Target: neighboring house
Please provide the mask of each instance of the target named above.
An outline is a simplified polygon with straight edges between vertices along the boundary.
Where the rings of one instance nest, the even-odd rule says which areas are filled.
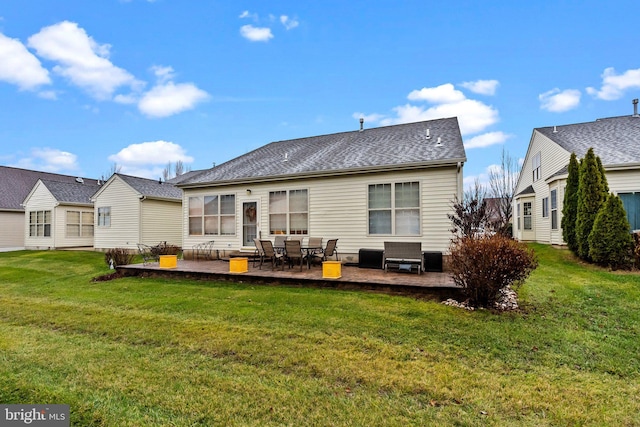
[[[51,173],[4,166],[0,166],[0,248],[25,248],[25,211],[22,204],[39,179],[73,183],[76,182],[76,177]],[[84,183],[97,183],[97,181],[87,178],[83,178]]]
[[[463,166],[466,158],[457,118],[435,120],[368,129],[356,131],[274,142],[222,164],[196,174],[175,184],[183,190],[183,242],[185,248],[214,239],[214,248],[227,250],[250,249],[254,247],[253,238],[271,239],[280,234],[329,238],[338,238],[339,253],[344,261],[355,261],[360,248],[383,249],[385,241],[420,241],[424,251],[448,252],[451,236],[451,222],[446,214],[452,213],[453,200],[463,194]]]
[[[100,188],[96,180],[86,181],[80,177],[74,182],[63,182],[51,180],[39,179],[23,202],[25,219],[24,238],[26,249],[50,249],[92,247],[94,235],[94,210],[91,201],[91,196]]]
[[[569,158],[573,151],[579,159],[584,157],[589,148],[593,147],[595,154],[600,157],[604,167],[610,191],[618,195],[622,199],[632,229],[640,230],[640,118],[635,108],[634,115],[599,119],[593,122],[538,128],[534,129],[515,192],[513,211],[514,215],[514,237],[520,240],[565,245],[562,236],[561,221]]]
[[[116,172],[92,197],[96,214],[96,220],[94,246],[98,251],[113,248],[137,249],[137,243],[153,245],[166,241],[170,245],[182,246],[182,191],[170,183],[125,175]]]

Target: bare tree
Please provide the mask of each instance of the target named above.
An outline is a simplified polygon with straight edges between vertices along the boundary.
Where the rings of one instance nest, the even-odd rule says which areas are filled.
[[[112,175],[116,173],[120,173],[122,166],[117,164],[118,163],[113,163],[111,166],[109,171],[106,176],[106,178],[104,174],[102,176],[102,181],[105,181],[109,179]]]
[[[176,177],[182,175],[184,172],[184,165],[182,161],[181,160],[177,160],[179,161],[176,161],[174,169]]]
[[[170,161],[165,168],[164,167],[162,174],[164,182],[165,181],[166,181],[170,178],[171,174],[172,166]]]
[[[489,179],[490,193],[491,197],[495,199],[495,204],[493,204],[495,222],[494,226],[497,231],[507,233],[508,226],[512,219],[512,203],[519,173],[516,167],[516,162],[503,147],[500,166],[489,171]]]

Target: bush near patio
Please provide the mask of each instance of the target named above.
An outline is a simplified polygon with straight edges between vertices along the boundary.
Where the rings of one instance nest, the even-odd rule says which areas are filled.
[[[500,295],[500,291],[510,287],[514,289],[521,285],[537,265],[533,251],[523,244],[500,234],[496,234],[492,236],[466,237],[456,239],[451,245],[451,273],[454,281],[457,285],[462,287],[463,292],[468,299],[468,305],[476,307],[492,307]]]

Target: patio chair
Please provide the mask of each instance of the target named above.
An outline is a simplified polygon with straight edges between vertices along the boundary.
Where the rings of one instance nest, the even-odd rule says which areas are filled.
[[[213,259],[213,252],[214,240],[205,242],[194,245],[193,249],[195,255],[195,259],[198,260],[202,258],[206,260],[210,260]]]
[[[292,240],[287,240],[283,243],[285,243],[285,258],[288,263],[290,269],[292,266],[294,261],[300,262],[300,270],[302,271],[303,260],[303,256],[301,246],[301,242],[296,239]]]
[[[159,254],[158,250],[146,244],[138,243],[137,245],[139,254],[140,254],[143,260],[143,265],[149,264],[153,262],[159,262]]]
[[[287,238],[287,236],[283,235],[276,235],[275,238],[273,245],[278,252],[282,253],[284,250],[284,243]]]
[[[264,252],[260,239],[256,238],[253,239],[256,248],[254,252],[253,265],[254,269],[256,265],[256,261],[260,260],[259,261],[259,266],[260,270],[263,264],[265,255]]]
[[[337,249],[337,239],[329,239],[325,248],[321,251],[313,254],[312,260],[316,259],[320,262],[328,260],[328,257],[335,255],[336,261],[340,261],[339,260]]]
[[[260,240],[261,245],[264,253],[264,260],[269,259],[272,264],[272,270],[274,270],[278,263],[282,263],[284,269],[283,260],[283,255],[276,252],[272,243],[270,240]]]

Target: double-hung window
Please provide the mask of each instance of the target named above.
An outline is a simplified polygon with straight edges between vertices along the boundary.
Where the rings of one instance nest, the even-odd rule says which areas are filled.
[[[532,230],[532,202],[523,202],[523,226],[524,230]]]
[[[235,195],[209,195],[201,196],[189,197],[189,235],[234,235],[236,232],[235,221]]]
[[[308,235],[308,219],[309,215],[308,210],[308,190],[303,189],[291,190],[273,191],[269,193],[269,231],[271,235],[283,234],[298,235]]]
[[[548,197],[544,197],[542,201],[542,217],[545,218],[549,217],[549,199]]]
[[[72,210],[66,212],[66,237],[90,237],[94,235],[94,216],[92,211],[70,211]]]
[[[51,210],[45,210],[43,211],[29,211],[29,237],[51,237]]]
[[[558,217],[557,194],[557,189],[553,189],[550,193],[551,201],[551,226],[552,230],[557,230],[558,228]]]
[[[420,191],[418,182],[403,182],[397,183],[372,184],[368,186],[368,233],[374,235],[378,234],[397,235],[420,235]]]
[[[98,210],[98,221],[97,225],[100,227],[110,227],[111,219],[111,207],[99,207]]]
[[[541,154],[539,151],[533,158],[532,160],[533,182],[535,182],[540,179],[541,169]]]

